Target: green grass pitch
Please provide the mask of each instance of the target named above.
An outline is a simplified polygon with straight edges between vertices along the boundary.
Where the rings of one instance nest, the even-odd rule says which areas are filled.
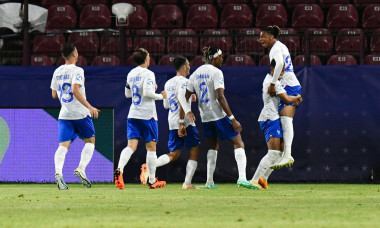
[[[112,184],[94,184],[91,189],[85,189],[81,184],[68,184],[70,189],[66,191],[58,191],[55,184],[0,184],[0,228],[13,227],[68,227],[173,227],[342,227],[380,227],[380,185],[356,184],[270,184],[270,190],[251,190],[238,187],[234,184],[217,184],[218,190],[182,190],[180,184],[174,184],[170,183],[162,189],[150,190],[143,186],[135,184],[127,184],[125,190],[119,190]]]

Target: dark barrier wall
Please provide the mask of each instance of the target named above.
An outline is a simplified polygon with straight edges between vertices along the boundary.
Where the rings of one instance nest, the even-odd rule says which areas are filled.
[[[380,111],[380,68],[376,66],[315,66],[313,67],[299,67],[295,69],[302,88],[304,101],[297,111],[294,122],[295,130],[295,138],[293,142],[293,154],[295,161],[293,167],[276,171],[271,175],[272,180],[306,181],[310,180],[333,181],[365,181],[370,179],[372,170],[380,165],[379,115]],[[251,178],[260,160],[267,152],[264,137],[257,123],[257,119],[262,107],[261,93],[263,80],[268,70],[268,67],[223,67],[226,87],[225,93],[233,113],[243,127],[242,137],[245,143],[247,158],[247,178]],[[131,101],[124,98],[124,88],[127,73],[133,68],[130,67],[85,67],[87,99],[96,107],[113,107],[115,115],[114,131],[115,143],[115,166],[118,161],[120,152],[127,144],[125,123]],[[59,107],[58,101],[51,98],[50,83],[52,74],[55,68],[47,67],[0,67],[0,107]],[[228,142],[222,142],[219,152],[215,177],[216,182],[228,181],[235,182],[238,176],[232,145]],[[184,181],[188,152],[184,152],[178,161],[158,169],[158,178],[170,181]],[[163,109],[162,101],[156,101],[159,123],[159,139],[157,155],[168,153],[167,144],[168,127],[167,122],[167,111]],[[140,141],[140,146],[125,169],[126,182],[137,182],[141,164],[145,162],[145,148]],[[165,82],[175,74],[171,67],[150,67],[157,77],[158,92],[162,90]],[[193,181],[204,182],[206,177],[206,160],[207,144],[205,140],[201,146],[201,154],[198,168]],[[202,131],[198,116],[198,130]],[[196,104],[193,102],[193,110],[196,111]],[[55,151],[51,151],[52,161]],[[103,129],[96,129],[97,133]]]

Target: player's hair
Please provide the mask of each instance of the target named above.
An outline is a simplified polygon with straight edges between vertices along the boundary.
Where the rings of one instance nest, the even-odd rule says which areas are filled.
[[[270,67],[273,68],[276,66],[276,62],[275,59],[271,59],[273,60],[270,62]]]
[[[60,51],[62,55],[65,59],[68,59],[72,53],[73,53],[76,48],[72,43],[66,43],[62,45]]]
[[[173,59],[172,63],[176,71],[180,70],[182,66],[183,67],[185,65],[187,58],[183,56],[177,56]]]
[[[281,31],[279,27],[275,25],[271,26],[269,26],[265,28],[264,28],[260,31],[266,32],[274,36],[275,39],[279,39],[278,38],[280,34],[280,30]]]
[[[143,48],[139,48],[135,50],[132,57],[133,62],[134,62],[138,65],[140,65],[144,63],[146,58],[147,58],[148,54],[149,54],[147,50]]]
[[[211,60],[214,59],[214,54],[218,52],[219,48],[215,46],[211,47],[205,47],[202,49],[204,61],[207,62],[213,61]]]

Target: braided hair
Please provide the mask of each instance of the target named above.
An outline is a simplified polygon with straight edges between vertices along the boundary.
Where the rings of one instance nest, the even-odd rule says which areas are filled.
[[[206,62],[210,62],[215,58],[214,55],[220,51],[220,52],[222,51],[218,48],[214,46],[212,47],[205,47],[202,49],[203,55],[203,60]]]

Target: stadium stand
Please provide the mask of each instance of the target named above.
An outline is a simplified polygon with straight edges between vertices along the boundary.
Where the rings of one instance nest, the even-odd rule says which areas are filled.
[[[370,65],[380,65],[380,55],[366,55],[365,58],[365,64]]]
[[[171,4],[167,5],[166,5],[160,4],[162,5],[155,5],[151,16],[151,24],[152,28],[167,29],[182,28],[183,26],[183,16],[180,8],[176,5]]]
[[[299,55],[295,57],[292,62],[294,66],[301,65],[306,65],[305,55]],[[322,65],[321,61],[319,57],[315,55],[310,55],[310,65]]]
[[[255,64],[251,56],[242,54],[238,54],[240,55],[230,55],[226,58],[225,63],[226,66],[254,66]]]
[[[335,51],[338,52],[359,52],[360,50],[360,35],[364,32],[360,29],[342,29],[340,30],[339,30],[338,34],[335,40]],[[365,49],[367,49],[367,43],[365,39]]]
[[[327,65],[357,65],[356,59],[351,55],[350,55],[344,54],[346,55],[334,55],[330,56],[329,61],[328,59]]]
[[[359,19],[358,13],[356,8],[354,5],[348,4],[335,4],[330,7],[326,19],[326,27],[329,28],[352,28],[357,27]]]
[[[288,8],[295,8],[297,5],[302,4],[317,4],[318,2],[318,0],[307,0],[309,1],[301,0],[286,0],[286,4]]]
[[[266,27],[272,25],[276,25],[280,27],[286,27],[287,23],[287,13],[286,9],[283,5],[279,4],[261,4],[258,9],[257,11],[256,18],[256,27],[263,28],[261,27]]]
[[[260,59],[259,66],[269,66],[270,64],[269,60],[270,62],[269,55],[265,55]]]
[[[377,4],[380,2],[377,0],[353,0],[353,2],[356,6],[360,7],[364,7],[369,5],[372,4]]]
[[[206,46],[210,47],[212,46],[216,46],[220,48],[224,53],[230,53],[232,50],[232,40],[230,36],[228,31],[225,29],[208,29],[206,30],[205,30],[203,34],[204,34],[200,40],[200,50],[201,50]]]
[[[213,4],[214,2],[214,0],[182,0],[182,2],[187,9],[190,5],[197,4]]]
[[[224,8],[226,5],[231,4],[247,4],[248,2],[248,0],[216,0],[216,2],[219,8]]]
[[[244,28],[246,29],[239,29],[237,32],[238,35],[236,39],[235,50],[236,53],[249,54],[258,54],[263,53],[264,49],[262,45],[259,40],[260,30],[261,29],[255,28],[248,28],[250,29]]]
[[[81,9],[85,6],[91,4],[102,4],[106,5],[108,0],[74,0],[76,1],[76,5],[77,5],[79,9]]]
[[[171,66],[172,64],[173,59],[177,56],[175,55],[163,55],[160,59],[158,65],[163,66]]]
[[[87,56],[91,56],[91,57],[96,55],[98,51],[99,43],[98,34],[94,32],[80,32],[78,33],[72,33],[69,35],[68,42],[73,43],[76,47],[80,55]]]
[[[163,54],[165,49],[165,38],[161,35],[163,35],[161,31],[162,30],[154,29],[143,29],[137,31],[136,35],[141,36],[134,39],[134,49],[140,48],[144,48],[149,51],[150,54]]]
[[[109,9],[106,5],[100,4],[89,4],[84,6],[81,12],[80,17],[80,21],[79,26],[82,28],[107,28],[111,26],[111,14]]]
[[[146,2],[149,7],[149,8],[153,8],[155,5],[164,4],[178,4],[178,0],[146,0]]]
[[[55,0],[41,0],[41,5],[46,8],[50,7],[49,6],[57,4],[57,1]],[[61,5],[71,5],[73,4],[73,0],[60,0],[59,3]]]
[[[228,4],[224,6],[221,16],[220,25],[221,28],[242,28],[251,27],[252,23],[253,16],[251,10],[249,6],[245,4]]]
[[[292,28],[282,28],[281,31],[281,35],[279,36],[279,40],[287,46],[290,52],[298,52],[300,48],[300,40],[296,30]],[[260,44],[261,46],[261,43]]]
[[[88,65],[86,60],[85,57],[84,57],[80,55],[78,57],[77,65],[80,66],[86,66]],[[58,61],[57,60],[56,66],[59,66],[65,64],[65,61],[63,57],[61,56]]]
[[[51,66],[53,65],[52,61],[49,56],[45,55],[32,55],[31,58],[31,66]]]
[[[213,5],[209,4],[195,4],[190,6],[187,12],[186,21],[186,28],[191,28],[199,30],[199,29],[212,28],[216,28],[218,24],[218,16],[216,8]]]
[[[128,3],[133,5],[136,4],[141,4],[139,5],[143,4],[144,0],[112,0],[112,4],[121,3]]]
[[[60,50],[61,46],[65,43],[65,38],[63,34],[48,34],[44,35],[36,35],[34,39],[33,49],[33,53],[44,54],[51,56],[56,56],[60,54]]]
[[[192,60],[190,64],[192,66],[200,66],[204,64],[203,57],[204,56],[199,55],[197,56],[195,56]]]
[[[321,7],[326,8],[328,8],[335,4],[349,4],[351,0],[319,0],[319,5],[320,3]]]
[[[96,56],[93,60],[91,64],[93,66],[115,66],[120,65],[120,61],[118,57],[114,55],[99,55],[101,56]]]
[[[321,28],[317,29],[308,29],[304,32],[309,35],[310,43],[309,48],[310,46],[310,51],[315,53],[319,53],[323,52],[324,53],[328,53],[332,51],[333,49],[333,37],[329,35],[331,34],[330,30],[325,28]],[[305,51],[305,46],[306,39],[304,35],[302,42],[302,50]]]
[[[380,29],[378,29],[374,31],[371,38],[370,43],[370,50],[373,54],[374,52],[376,53],[380,52]]]
[[[378,5],[370,5],[366,7],[365,7],[362,18],[362,25],[363,29],[367,30],[376,29],[380,27],[380,4],[376,4]]]
[[[174,37],[169,36],[167,42],[167,52],[170,53],[179,53],[185,55],[194,55],[198,52],[199,44],[198,38],[196,35],[195,31],[191,29],[175,29],[170,32],[170,35],[176,36]],[[194,37],[189,37],[190,35],[194,35]],[[182,36],[184,37],[179,37]]]
[[[310,28],[315,28],[322,27],[324,21],[324,17],[322,9],[318,4],[300,4],[295,7],[295,8],[293,12],[292,21],[292,27],[297,28],[295,29]]]
[[[73,7],[69,5],[51,5],[48,9],[48,16],[46,24],[46,28],[51,29],[72,29],[76,27],[77,19],[77,15]]]
[[[120,51],[120,40],[119,33],[117,33],[105,32],[102,36],[100,44],[100,48],[101,54],[118,54]],[[127,32],[126,43],[126,50],[127,52],[132,51],[132,40],[130,36],[129,37],[129,32]]]

